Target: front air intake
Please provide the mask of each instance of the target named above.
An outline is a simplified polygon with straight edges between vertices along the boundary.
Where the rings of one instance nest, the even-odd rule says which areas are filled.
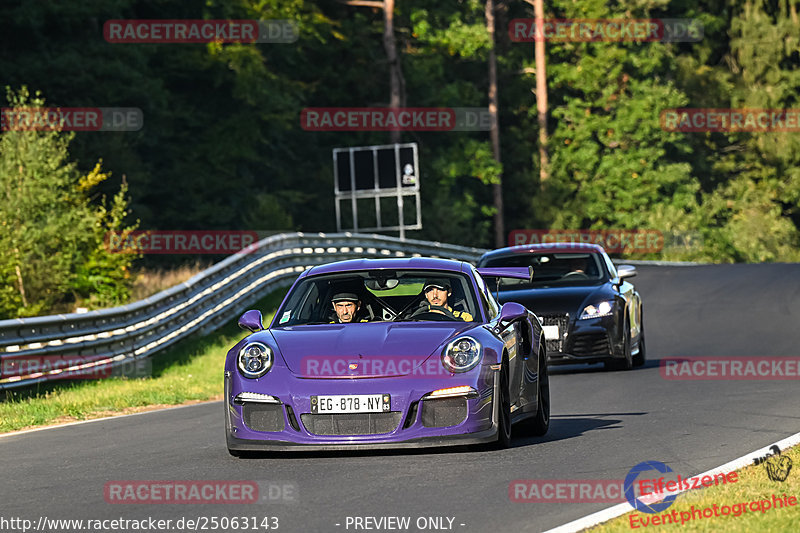
[[[283,408],[282,404],[245,403],[242,409],[244,423],[249,428],[255,431],[268,432],[274,432],[283,431],[285,427]]]
[[[422,401],[422,413],[421,418],[423,426],[428,427],[442,427],[453,426],[459,424],[465,420],[467,416],[467,399],[462,397],[460,398],[426,399]]]

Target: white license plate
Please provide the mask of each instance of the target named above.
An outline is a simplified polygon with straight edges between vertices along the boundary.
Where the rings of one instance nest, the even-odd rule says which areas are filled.
[[[390,411],[390,394],[371,394],[369,395],[329,395],[311,396],[311,414],[363,413],[369,413],[386,412]]]
[[[546,340],[559,340],[559,329],[558,325],[546,325],[542,327]]]

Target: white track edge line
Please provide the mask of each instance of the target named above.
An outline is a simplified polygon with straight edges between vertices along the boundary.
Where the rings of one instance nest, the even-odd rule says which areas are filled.
[[[200,402],[184,405],[171,406],[139,412],[117,415],[113,415],[86,420],[77,421],[61,424],[33,428],[25,430],[16,431],[0,434],[0,439],[41,431],[79,425],[95,422],[124,418],[133,416],[142,415],[166,411],[197,406],[221,401],[223,400],[205,400]]]
[[[575,533],[582,530],[602,523],[635,510],[629,503],[625,502],[591,514],[549,530],[542,533]],[[763,456],[773,446],[778,446],[782,452],[786,449],[800,444],[800,433],[796,433],[777,442],[763,447],[706,472],[691,477],[701,477],[705,475],[711,476],[722,473],[726,474],[752,464],[755,458]],[[669,494],[679,494],[687,491],[682,489]]]

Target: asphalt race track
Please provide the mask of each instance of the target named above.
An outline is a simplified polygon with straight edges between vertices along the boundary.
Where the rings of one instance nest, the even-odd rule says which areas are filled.
[[[222,403],[217,402],[0,438],[0,514],[4,517],[67,519],[161,518],[168,519],[232,516],[278,516],[280,532],[365,531],[347,525],[347,517],[409,516],[412,533],[419,517],[450,517],[453,531],[476,532],[543,531],[612,505],[600,503],[512,503],[508,495],[509,482],[516,479],[622,479],[631,467],[644,460],[660,460],[684,476],[700,473],[800,431],[800,388],[797,381],[665,381],[660,375],[656,358],[682,356],[800,356],[800,264],[766,264],[677,267],[639,266],[639,276],[632,280],[643,295],[649,362],[644,368],[608,373],[599,366],[552,368],[552,418],[550,434],[543,438],[514,438],[513,449],[487,452],[467,450],[306,454],[235,460],[225,449]],[[106,504],[103,485],[112,480],[220,480],[255,480],[293,487],[293,501],[246,505]]]

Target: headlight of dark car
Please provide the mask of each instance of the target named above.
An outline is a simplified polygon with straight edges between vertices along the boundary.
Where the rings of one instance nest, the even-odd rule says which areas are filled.
[[[239,351],[238,358],[238,368],[243,375],[248,378],[257,378],[262,376],[268,372],[272,365],[273,361],[273,353],[271,349],[263,343],[257,342],[252,342],[247,344]]]
[[[442,355],[442,364],[448,371],[458,373],[466,372],[472,369],[480,362],[482,355],[482,348],[480,343],[476,340],[470,337],[461,337],[448,344]]]
[[[589,305],[584,308],[579,318],[580,320],[602,317],[611,315],[614,307],[614,301],[603,301],[593,305]]]

